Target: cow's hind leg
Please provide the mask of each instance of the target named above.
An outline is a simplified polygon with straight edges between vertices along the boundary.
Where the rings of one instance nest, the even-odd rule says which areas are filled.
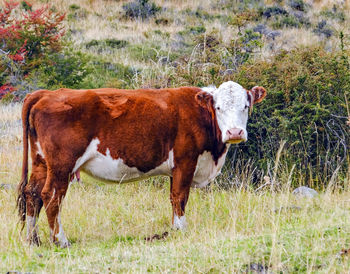
[[[69,172],[62,172],[62,171],[55,173],[48,171],[47,178],[43,189],[41,194],[43,199],[44,205],[47,215],[49,225],[50,229],[51,240],[57,245],[63,248],[70,245],[65,235],[61,222],[60,213],[61,205],[68,188],[69,182]]]
[[[38,234],[38,228],[36,223],[40,213],[43,203],[41,196],[41,192],[46,180],[46,176],[47,170],[45,162],[37,156],[32,165],[32,173],[30,179],[28,183],[24,189],[26,208],[26,213],[27,235],[27,241],[31,244],[36,245],[40,245],[40,240]]]

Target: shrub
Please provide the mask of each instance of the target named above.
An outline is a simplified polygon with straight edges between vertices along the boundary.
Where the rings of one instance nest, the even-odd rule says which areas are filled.
[[[90,89],[93,88],[109,87],[118,88],[133,88],[132,84],[134,76],[141,73],[137,69],[121,64],[116,64],[106,61],[100,59],[95,57],[90,59],[87,65],[89,72],[84,79],[80,84],[81,87]]]
[[[276,31],[269,29],[266,25],[262,24],[259,24],[252,29],[252,30],[266,36],[268,38],[274,40],[275,38],[276,37],[281,35],[281,33],[280,31]]]
[[[333,5],[333,8],[330,10],[324,10],[320,12],[320,16],[321,15],[328,18],[339,20],[340,22],[344,22],[346,18],[345,14],[343,10],[338,8],[336,5]]]
[[[163,18],[159,18],[155,20],[155,23],[158,25],[167,25],[174,20],[171,20],[173,19],[167,18],[161,17]]]
[[[5,6],[0,15],[0,28],[2,47],[3,51],[8,51],[13,55],[17,54],[24,46],[26,53],[26,58],[30,60],[37,58],[49,51],[57,51],[61,45],[60,39],[64,33],[63,25],[61,24],[65,16],[64,14],[54,13],[46,6],[34,10],[27,8],[20,8],[20,19],[13,16],[13,10],[18,6],[19,2],[5,1]],[[25,2],[27,6],[32,7],[29,3]]]
[[[11,1],[5,1],[4,6],[0,12],[0,47],[2,54],[0,67],[4,70],[0,78],[0,87],[10,85],[16,89],[21,89],[20,84],[23,80],[33,69],[37,68],[44,62],[46,53],[57,52],[61,49],[61,38],[65,32],[62,23],[65,15],[53,12],[46,6],[36,9],[32,9],[32,5],[26,1],[22,1],[20,6],[19,2]],[[28,92],[25,87],[25,92]]]
[[[149,0],[136,0],[136,1],[129,3],[127,3],[123,5],[123,9],[125,13],[125,16],[129,18],[137,18],[146,19],[150,17],[154,16],[162,9],[159,7],[154,3],[149,3]]]
[[[86,18],[88,13],[86,9],[82,8],[79,6],[75,4],[73,4],[69,6],[69,8],[70,12],[67,17],[70,20],[77,20],[82,18]]]
[[[261,14],[267,18],[269,18],[276,15],[288,15],[288,12],[283,8],[279,6],[271,6],[273,7],[268,7],[261,11]]]
[[[269,92],[263,104],[255,109],[248,125],[250,136],[249,144],[236,148],[236,154],[246,161],[252,158],[257,159],[256,166],[261,171],[268,171],[275,158],[275,154],[279,147],[282,139],[286,141],[283,158],[291,167],[295,165],[296,169],[310,184],[314,183],[319,186],[328,182],[333,174],[339,172],[346,172],[348,167],[350,135],[349,126],[345,124],[348,118],[346,102],[345,98],[349,98],[350,83],[349,54],[345,52],[328,52],[318,46],[310,48],[298,48],[289,52],[283,52],[273,58],[270,62],[260,61],[244,64],[235,76],[235,80],[247,88],[258,84],[264,86]],[[298,176],[294,176],[295,181]]]
[[[242,27],[244,26],[251,21],[257,20],[259,18],[259,14],[257,12],[253,11],[245,11],[243,12],[239,12],[230,17],[230,20],[227,22],[230,24],[238,27],[239,32],[241,32]]]
[[[127,46],[129,43],[128,41],[116,39],[110,38],[111,39],[100,40],[96,40],[94,39],[85,44],[86,49],[87,48],[96,47],[102,47],[100,48],[107,47],[119,49]]]
[[[202,26],[190,27],[189,29],[190,33],[195,35],[198,34],[203,33],[207,30],[206,29],[205,27],[201,25]]]
[[[279,16],[274,18],[274,22],[272,23],[272,27],[276,29],[280,29],[284,27],[293,27],[300,28],[302,25],[300,21],[296,17],[292,15],[287,15],[289,16]]]
[[[305,11],[306,9],[306,5],[303,0],[290,0],[289,4],[291,8],[292,8],[299,11]]]
[[[315,33],[319,35],[322,35],[326,37],[326,38],[330,38],[333,34],[333,31],[329,28],[327,26],[327,21],[325,20],[323,20],[318,23],[313,31]]]
[[[55,89],[63,87],[76,88],[83,88],[82,82],[87,75],[91,72],[91,68],[88,67],[89,58],[87,56],[80,52],[67,47],[62,51],[58,53],[53,53],[47,56],[48,60],[38,68],[32,76],[40,80],[39,85],[46,88],[51,89]]]
[[[24,56],[25,52],[21,49],[22,54],[18,53],[14,56],[0,49],[0,72],[1,70],[0,79],[2,85],[0,85],[0,99],[4,100],[6,96],[6,102],[16,98],[13,94],[14,91],[27,93],[32,90],[28,84],[25,80],[26,75],[23,75],[23,67],[25,64]]]
[[[71,4],[69,7],[70,10],[74,11],[80,9],[80,6],[75,4]]]
[[[237,70],[237,68],[250,59],[255,52],[261,48],[263,44],[261,40],[262,35],[258,32],[255,32],[250,29],[246,29],[243,35],[239,33],[238,38],[231,41],[230,47],[227,50],[227,54],[224,58],[223,62],[226,68],[226,69],[230,69]]]

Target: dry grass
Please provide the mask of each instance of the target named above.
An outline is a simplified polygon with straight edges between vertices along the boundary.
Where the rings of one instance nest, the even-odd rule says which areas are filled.
[[[20,112],[21,108],[21,105],[17,104],[2,106],[0,106],[0,184],[7,182],[15,183],[19,181],[20,175],[19,171],[21,167],[22,147],[22,133],[21,116]]]
[[[189,224],[187,232],[172,231],[170,227],[171,211],[169,199],[169,184],[167,179],[163,178],[122,185],[104,185],[84,175],[84,183],[72,185],[69,190],[63,206],[62,220],[66,233],[72,244],[71,249],[61,249],[54,246],[48,241],[49,233],[45,213],[42,212],[39,223],[41,238],[44,244],[40,247],[28,247],[24,241],[25,235],[20,233],[20,228],[15,210],[15,189],[0,190],[0,272],[12,270],[27,272],[63,273],[122,272],[232,272],[245,271],[255,264],[267,268],[273,272],[311,272],[330,273],[350,271],[350,257],[340,254],[341,249],[350,247],[350,192],[329,191],[312,200],[296,199],[285,186],[279,193],[266,191],[258,192],[244,188],[236,190],[221,190],[215,186],[205,190],[192,190],[186,213]],[[20,175],[21,152],[20,105],[0,106],[1,151],[0,162],[0,182],[16,186]],[[166,239],[148,242],[143,239],[156,234],[161,234],[166,231],[170,233]],[[280,172],[276,180],[286,181],[287,174]]]
[[[340,273],[350,272],[350,256],[340,254],[340,250],[350,248],[350,178],[343,178],[345,182],[332,182],[333,186],[345,184],[345,192],[330,188],[313,200],[297,199],[289,193],[289,177],[292,171],[280,163],[275,165],[276,169],[274,181],[283,186],[275,193],[269,185],[258,192],[250,189],[251,178],[249,166],[230,180],[243,188],[224,190],[216,186],[203,190],[192,190],[186,213],[189,224],[187,232],[172,231],[170,227],[171,213],[169,198],[169,184],[166,178],[162,178],[124,185],[106,185],[87,177],[83,177],[84,184],[71,185],[63,206],[62,221],[69,240],[73,243],[71,249],[60,249],[50,244],[46,216],[43,210],[39,221],[40,235],[44,244],[40,247],[28,247],[24,241],[25,235],[21,234],[15,207],[16,189],[0,189],[0,272],[15,270],[25,272],[65,273],[120,272],[223,272],[230,273],[250,270],[251,264],[259,265],[273,272]],[[76,30],[71,37],[75,47],[84,49],[83,44],[93,39],[113,38],[126,40],[132,44],[155,43],[170,54],[169,44],[176,39],[177,33],[189,26],[204,25],[208,32],[216,28],[225,43],[229,43],[237,34],[237,28],[220,19],[210,21],[200,20],[182,13],[187,8],[194,10],[200,7],[212,14],[220,12],[211,6],[215,1],[185,0],[154,1],[166,9],[161,16],[167,18],[179,18],[164,26],[156,25],[154,21],[125,20],[121,19],[122,6],[125,1],[81,0],[49,1],[59,10],[69,13],[69,6],[74,3],[86,10],[86,16],[66,23],[69,30]],[[20,111],[21,105],[0,105],[0,183],[14,186],[19,182],[22,157]],[[107,60],[143,69],[135,78],[137,85],[167,85],[160,82],[172,73],[172,68],[147,60],[134,59],[128,49],[120,49],[117,53],[102,53]],[[299,45],[307,45],[323,42],[309,28],[296,29],[285,29],[276,39],[273,47],[266,40],[262,49],[263,56],[267,58],[281,49],[289,49]],[[331,8],[335,1],[313,1],[314,8],[310,12],[317,23],[319,11]],[[163,240],[147,242],[143,238],[169,231],[169,236]],[[344,30],[349,21],[342,23],[330,20],[331,24],[337,31]],[[153,32],[157,29],[169,34],[169,39],[161,39]],[[338,37],[333,37],[326,42],[331,47]],[[350,8],[346,1],[344,12],[348,12]],[[98,51],[89,50],[92,54],[101,55]],[[264,1],[269,6],[276,1]],[[229,180],[224,175],[219,180]],[[221,11],[226,16],[229,11]]]
[[[77,46],[94,39],[103,39],[110,38],[123,39],[133,43],[142,43],[147,40],[153,40],[144,36],[149,34],[156,29],[159,29],[170,34],[169,40],[163,40],[164,44],[172,40],[179,31],[183,30],[186,25],[201,25],[205,26],[208,32],[214,29],[218,30],[225,39],[230,40],[237,36],[238,29],[229,24],[227,20],[220,19],[220,17],[211,21],[199,19],[194,16],[187,16],[183,13],[186,9],[192,11],[201,10],[213,15],[233,15],[230,9],[221,10],[223,3],[228,5],[229,1],[202,1],[198,0],[188,1],[173,0],[169,1],[158,0],[153,2],[165,9],[157,16],[172,19],[168,25],[158,25],[152,20],[141,21],[139,20],[125,20],[122,16],[123,11],[122,6],[126,1],[84,0],[67,1],[67,0],[62,1],[54,0],[49,3],[61,11],[70,13],[69,6],[75,4],[85,10],[86,16],[81,17],[73,21],[67,21],[67,28],[80,31],[71,37]],[[304,27],[299,29],[295,29],[285,35],[283,30],[282,35],[278,40],[284,40],[284,45],[279,49],[290,49],[298,45],[303,45],[316,42],[324,42],[324,38],[315,36],[311,30]],[[321,0],[319,1],[304,1],[312,7],[307,13],[307,17],[310,18],[312,23],[316,23],[321,20],[319,12],[331,9],[334,5],[338,5],[338,9],[349,15],[350,10],[349,1],[335,1]],[[333,30],[337,32],[341,31],[348,33],[347,25],[350,19],[347,15],[346,21],[340,24],[337,20],[327,19]],[[264,5],[268,6],[275,5],[277,1],[270,1],[266,0]],[[333,37],[325,42],[332,43],[337,42],[338,37]],[[270,48],[269,42],[265,44],[266,50]],[[273,55],[276,51],[270,51]]]

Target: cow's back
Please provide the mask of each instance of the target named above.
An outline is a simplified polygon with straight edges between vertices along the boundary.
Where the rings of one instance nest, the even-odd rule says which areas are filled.
[[[95,154],[98,153],[114,160],[118,159],[129,167],[134,168],[143,173],[152,172],[167,161],[170,157],[176,141],[181,144],[181,140],[186,138],[196,143],[196,136],[204,137],[200,130],[200,109],[194,98],[196,93],[201,89],[188,87],[174,89],[119,90],[115,89],[79,90],[62,89],[55,91],[46,91],[39,102],[34,107],[32,113],[32,120],[40,143],[44,151],[47,160],[53,165],[58,161],[64,161],[72,170],[77,167],[77,161],[83,157],[92,142],[97,142]],[[82,166],[88,163],[89,159],[85,160]]]

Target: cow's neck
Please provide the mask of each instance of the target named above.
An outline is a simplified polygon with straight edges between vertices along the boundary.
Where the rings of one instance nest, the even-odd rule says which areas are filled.
[[[216,165],[220,157],[227,152],[229,146],[226,144],[222,142],[222,133],[219,127],[217,120],[217,118],[216,114],[212,122],[212,129],[214,130],[210,131],[213,133],[211,137],[212,141],[211,144],[211,149],[210,149],[213,159],[215,162]]]

